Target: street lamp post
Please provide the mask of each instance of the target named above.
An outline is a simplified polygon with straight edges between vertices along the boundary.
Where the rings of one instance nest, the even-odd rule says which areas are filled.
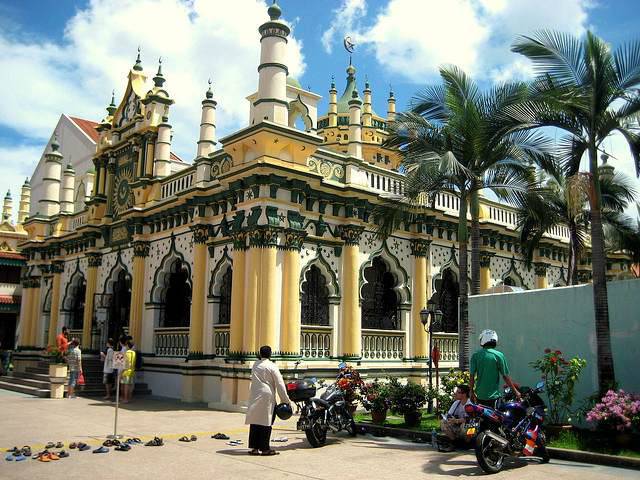
[[[424,329],[429,335],[429,362],[428,366],[429,388],[431,390],[433,386],[433,379],[432,375],[433,363],[433,333],[441,330],[441,325],[442,313],[434,299],[432,298],[428,300],[426,308],[421,310],[420,315],[420,319]],[[431,413],[433,408],[432,400],[430,398],[428,405],[428,412]]]

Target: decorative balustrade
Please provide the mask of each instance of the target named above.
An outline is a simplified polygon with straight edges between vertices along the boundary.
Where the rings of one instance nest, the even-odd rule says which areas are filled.
[[[366,170],[367,185],[373,190],[393,194],[397,194],[399,195],[404,194],[404,181],[391,174],[389,175],[373,171]]]
[[[516,212],[508,208],[495,206],[493,205],[488,205],[487,208],[488,208],[489,218],[493,224],[494,223],[499,224],[511,229],[515,230],[517,227],[517,222],[518,220]]]
[[[405,332],[392,330],[362,330],[362,355],[364,359],[398,360],[402,360],[404,356]]]
[[[332,327],[326,326],[302,326],[301,330],[300,353],[303,358],[329,358],[331,354]]]
[[[189,327],[173,327],[171,328],[156,328],[154,332],[154,352],[156,356],[169,357],[186,357],[188,353],[189,341]]]
[[[191,188],[194,183],[196,171],[192,168],[188,168],[179,172],[164,179],[161,186],[161,199],[165,199]]]
[[[213,340],[213,352],[215,356],[222,357],[226,357],[229,351],[230,329],[230,325],[214,325]]]
[[[439,210],[458,212],[460,207],[460,200],[458,196],[446,192],[442,192],[435,195],[435,208]]]
[[[448,362],[457,363],[459,359],[459,338],[458,333],[448,333],[440,332],[433,334],[433,344],[438,346],[440,353],[440,362]]]

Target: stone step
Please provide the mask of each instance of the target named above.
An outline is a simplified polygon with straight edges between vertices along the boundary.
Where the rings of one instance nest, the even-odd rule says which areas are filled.
[[[8,390],[26,394],[31,395],[42,398],[50,398],[50,389],[42,389],[13,383],[5,381],[6,377],[0,377],[0,389]]]
[[[28,378],[22,378],[15,376],[11,377],[4,377],[3,380],[7,383],[11,383],[17,385],[21,385],[38,389],[42,389],[49,390],[50,383],[48,378],[45,380],[40,379],[40,380]]]

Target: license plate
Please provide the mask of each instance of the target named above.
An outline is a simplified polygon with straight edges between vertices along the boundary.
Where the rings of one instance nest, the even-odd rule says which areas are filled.
[[[468,428],[467,429],[467,433],[466,431],[467,436],[472,436],[476,434],[476,428],[474,427],[470,427]]]

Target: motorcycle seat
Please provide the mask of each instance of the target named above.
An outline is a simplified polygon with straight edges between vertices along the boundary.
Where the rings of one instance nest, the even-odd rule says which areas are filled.
[[[330,406],[329,402],[326,401],[318,397],[315,397],[311,399],[312,401],[327,408]]]

